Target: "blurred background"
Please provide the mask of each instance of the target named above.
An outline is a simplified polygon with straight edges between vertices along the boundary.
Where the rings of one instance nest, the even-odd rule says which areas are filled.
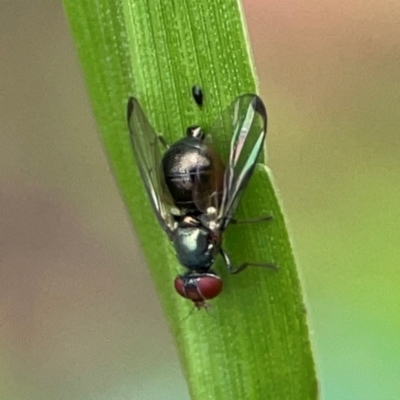
[[[61,4],[50,0],[0,1],[0,398],[8,400],[113,400],[123,399],[158,400],[185,400],[189,398],[174,348],[146,267],[100,144],[73,43]],[[291,230],[309,310],[313,344],[324,400],[400,399],[400,252],[399,248],[400,202],[400,8],[397,2],[350,1],[298,1],[245,0],[244,6],[262,93],[269,110],[269,160]]]

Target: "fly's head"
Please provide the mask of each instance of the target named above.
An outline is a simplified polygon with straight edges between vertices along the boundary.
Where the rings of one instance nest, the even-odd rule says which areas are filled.
[[[192,301],[197,309],[207,308],[207,304],[206,301],[215,298],[221,293],[223,286],[222,279],[215,273],[211,271],[205,273],[201,273],[189,272],[183,275],[180,275],[175,279],[174,284],[175,289],[178,294],[187,299]]]

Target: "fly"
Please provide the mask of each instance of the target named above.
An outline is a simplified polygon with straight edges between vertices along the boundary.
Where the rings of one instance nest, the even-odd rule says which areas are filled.
[[[133,148],[140,173],[154,211],[161,226],[173,244],[179,263],[188,270],[175,278],[174,285],[176,292],[183,297],[192,301],[197,308],[206,306],[206,301],[216,297],[221,293],[223,286],[221,278],[212,268],[216,257],[221,254],[228,271],[232,274],[239,273],[251,265],[275,268],[275,265],[268,263],[243,263],[235,268],[222,246],[223,233],[230,223],[235,223],[234,215],[243,193],[252,175],[265,139],[267,127],[267,113],[261,98],[254,94],[245,94],[236,98],[221,114],[207,134],[198,126],[187,127],[186,136],[169,146],[163,138],[155,133],[137,100],[133,96],[128,100],[127,109],[128,124]],[[232,132],[230,143],[219,143],[217,153],[214,148],[219,136],[226,131]]]

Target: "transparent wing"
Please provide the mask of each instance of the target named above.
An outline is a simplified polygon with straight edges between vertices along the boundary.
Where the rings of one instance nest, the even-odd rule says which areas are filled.
[[[210,131],[214,146],[220,156],[225,167],[225,172],[223,176],[223,189],[219,201],[219,206],[217,209],[217,217],[220,229],[225,229],[236,210],[242,195],[250,179],[255,167],[265,139],[267,128],[267,116],[266,109],[260,97],[254,94],[245,94],[236,98],[231,104],[220,116]],[[219,139],[222,132],[232,132],[232,137],[229,143],[225,143]]]
[[[158,220],[163,229],[170,235],[174,227],[174,222],[172,217],[168,211],[171,204],[173,204],[170,194],[166,186],[162,175],[161,164],[162,157],[159,146],[159,139],[147,119],[141,107],[136,99],[132,97],[128,99],[127,108],[127,117],[131,140],[133,149],[140,172],[143,181],[151,203]]]
[[[208,161],[208,165],[204,168],[204,165],[199,165],[193,177],[193,191],[192,189],[193,200],[197,208],[203,213],[208,213],[212,208],[216,212],[220,207],[223,190],[224,180],[224,175],[225,167],[219,154],[214,149],[212,139],[210,135],[207,135],[203,141],[202,146],[201,155],[203,159]]]

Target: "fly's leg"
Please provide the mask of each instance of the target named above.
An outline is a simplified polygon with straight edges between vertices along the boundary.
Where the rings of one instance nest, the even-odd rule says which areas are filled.
[[[224,229],[230,224],[234,225],[250,223],[268,222],[274,220],[274,217],[271,215],[267,215],[267,216],[250,219],[243,220],[239,220],[232,218],[228,217],[222,218],[219,222],[220,226]]]
[[[169,146],[166,140],[165,139],[162,135],[158,135],[157,138],[161,144],[165,147],[166,150],[167,148],[168,150]]]
[[[275,264],[271,263],[255,263],[245,262],[235,268],[232,268],[228,271],[232,274],[236,274],[241,272],[250,266],[254,266],[259,267],[266,268],[274,270],[277,270],[278,268],[279,267]]]
[[[276,270],[278,269],[278,265],[271,263],[253,263],[247,262],[243,263],[237,267],[234,267],[227,253],[221,248],[220,253],[223,258],[226,265],[227,269],[230,274],[236,274],[241,272],[250,266],[253,266],[265,268]]]
[[[275,218],[271,215],[267,215],[267,216],[257,218],[242,220],[238,220],[231,218],[233,219],[228,219],[227,222],[231,224],[238,224],[255,223],[272,221]]]

